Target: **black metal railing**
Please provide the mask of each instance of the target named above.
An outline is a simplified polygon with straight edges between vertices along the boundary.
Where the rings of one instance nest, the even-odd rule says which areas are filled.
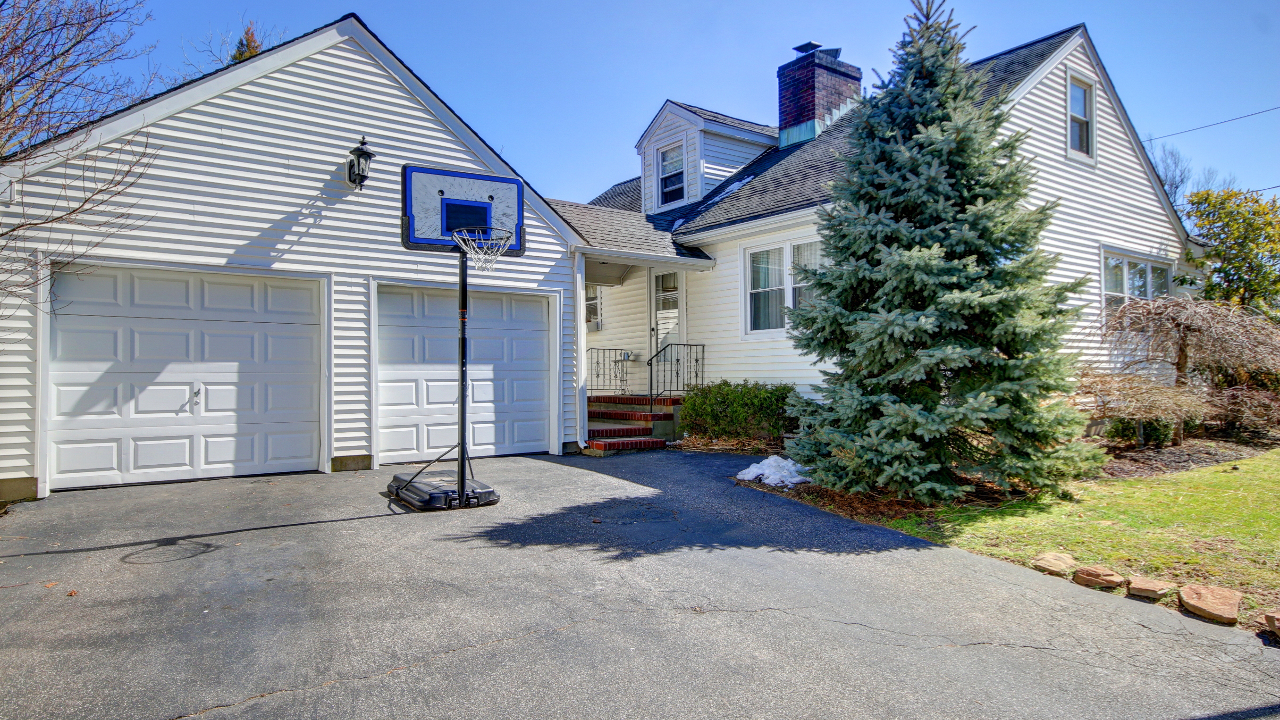
[[[629,350],[593,348],[587,350],[587,388],[589,392],[598,392],[624,395],[628,393],[628,365],[632,355]]]
[[[702,384],[703,380],[705,345],[681,344],[668,344],[655,353],[648,361],[650,412],[653,412],[654,398],[682,393],[693,386]]]

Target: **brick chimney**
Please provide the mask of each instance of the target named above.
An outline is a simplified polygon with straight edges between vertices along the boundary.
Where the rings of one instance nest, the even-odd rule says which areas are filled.
[[[829,125],[846,112],[861,95],[862,72],[858,67],[839,61],[841,50],[837,48],[823,49],[818,44],[810,42],[793,48],[799,55],[796,59],[779,67],[777,73],[779,85],[779,146],[783,147],[814,138]]]

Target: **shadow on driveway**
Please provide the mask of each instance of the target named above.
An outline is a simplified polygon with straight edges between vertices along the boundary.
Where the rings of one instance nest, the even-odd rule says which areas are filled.
[[[778,552],[812,552],[838,554],[867,554],[907,548],[920,549],[934,547],[928,542],[882,527],[861,524],[782,497],[735,485],[732,476],[760,458],[752,456],[664,451],[599,458],[580,456],[531,456],[527,459],[602,474],[658,491],[644,496],[614,497],[575,504],[498,523],[488,527],[445,537],[456,542],[482,542],[510,548],[538,547],[586,549],[606,556],[611,561],[627,561],[650,555],[687,550],[715,551],[745,548],[763,548]],[[562,487],[524,487],[523,492],[565,493]]]

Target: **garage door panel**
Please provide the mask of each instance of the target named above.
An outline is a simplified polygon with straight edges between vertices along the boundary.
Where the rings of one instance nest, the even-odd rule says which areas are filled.
[[[223,320],[255,322],[317,324],[321,318],[321,293],[317,282],[223,274],[94,268],[86,271],[59,273],[54,279],[55,312],[135,318],[164,318],[198,320]]]
[[[53,385],[53,403],[55,416],[66,418],[74,417],[87,418],[123,418],[123,407],[120,401],[122,389],[118,383],[87,382],[68,382]]]
[[[144,427],[161,423],[167,426],[189,426],[212,423],[223,424],[232,420],[247,423],[314,421],[318,417],[320,401],[318,384],[302,381],[293,374],[263,375],[243,379],[234,375],[202,382],[157,378],[144,374],[107,374],[117,382],[83,382],[79,380],[90,373],[73,373],[70,378],[58,373],[51,378],[55,411],[53,421],[56,428]]]
[[[54,280],[60,307],[51,322],[49,384],[53,411],[48,434],[51,488],[62,488],[316,469],[319,465],[321,343],[318,284],[289,280],[160,271],[98,270],[83,276],[58,275]]]
[[[319,330],[314,326],[279,326],[266,323],[249,323],[143,318],[126,318],[58,315],[52,321],[51,371],[142,372],[159,372],[171,367],[178,367],[194,373],[227,372],[281,372],[317,374],[321,365]]]
[[[380,342],[378,390],[379,456],[382,463],[431,459],[457,442],[457,356],[456,296],[450,292],[387,287],[379,292]],[[548,304],[544,298],[508,293],[472,293],[468,326],[468,398],[469,445],[474,456],[547,451],[549,444],[549,339]]]
[[[52,487],[63,488],[188,479],[315,469],[319,464],[318,422],[237,424],[182,427],[144,427],[54,431],[50,433],[51,457],[50,479]]]

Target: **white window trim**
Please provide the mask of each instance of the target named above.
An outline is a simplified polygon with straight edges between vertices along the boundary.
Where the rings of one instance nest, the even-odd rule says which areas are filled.
[[[660,146],[655,149],[654,162],[655,173],[654,177],[655,201],[655,208],[659,210],[674,207],[689,200],[689,189],[690,179],[688,168],[687,150],[685,140],[682,138],[675,142],[664,146]],[[663,177],[662,166],[662,153],[679,147],[682,163],[680,172],[683,173],[683,194],[681,198],[668,203],[663,203],[662,198],[663,194],[662,181]]]
[[[784,307],[792,308],[794,295],[793,248],[797,245],[801,245],[821,240],[816,236],[807,234],[790,238],[773,240],[751,244],[743,244],[739,245],[741,271],[739,284],[740,296],[740,340],[751,340],[786,339],[787,323],[780,328],[764,330],[751,330],[750,297],[751,293],[750,258],[751,254],[778,248],[783,248],[783,275]]]
[[[1096,168],[1099,151],[1097,140],[1098,117],[1097,108],[1097,99],[1098,81],[1068,66],[1066,74],[1066,84],[1064,88],[1064,146],[1065,156],[1070,160]],[[1089,136],[1089,145],[1093,154],[1085,154],[1071,148],[1071,89],[1074,83],[1088,88]]]
[[[1177,264],[1174,260],[1166,259],[1135,252],[1129,252],[1103,246],[1099,258],[1099,306],[1105,314],[1107,297],[1111,295],[1122,295],[1127,301],[1134,297],[1128,294],[1128,262],[1137,262],[1146,264],[1149,268],[1154,265],[1165,267],[1169,272],[1169,297],[1175,296],[1177,287],[1175,280],[1177,268]],[[1123,283],[1124,293],[1111,293],[1106,290],[1106,261],[1108,257],[1114,257],[1125,261]],[[1153,288],[1152,273],[1148,274],[1148,285],[1149,293]],[[1150,299],[1157,297],[1166,297],[1152,295]]]

